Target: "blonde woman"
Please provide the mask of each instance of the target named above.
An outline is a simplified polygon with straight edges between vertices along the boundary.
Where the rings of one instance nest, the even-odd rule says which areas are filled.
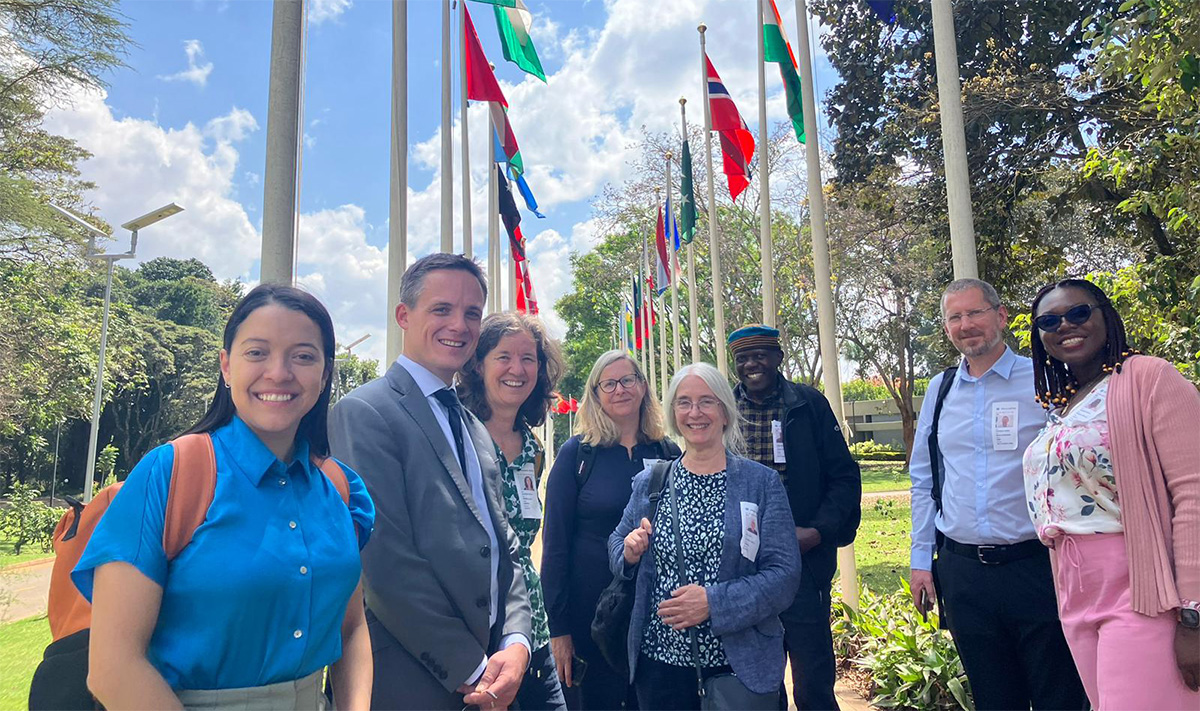
[[[649,391],[646,379],[637,362],[621,349],[601,354],[588,376],[576,424],[577,434],[566,441],[560,450],[548,478],[541,573],[554,657],[561,682],[568,688],[579,687],[578,702],[569,704],[575,709],[619,709],[634,699],[628,679],[605,663],[589,634],[599,595],[612,580],[608,559],[608,538],[618,524],[631,495],[633,478],[654,460],[679,457],[680,449],[666,438],[661,407]]]

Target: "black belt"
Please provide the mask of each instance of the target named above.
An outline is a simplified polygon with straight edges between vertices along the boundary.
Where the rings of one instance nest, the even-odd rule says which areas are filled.
[[[1031,557],[1047,550],[1037,538],[1013,544],[997,545],[980,545],[964,544],[942,536],[942,549],[958,555],[975,559],[986,565],[995,565],[1004,564]]]

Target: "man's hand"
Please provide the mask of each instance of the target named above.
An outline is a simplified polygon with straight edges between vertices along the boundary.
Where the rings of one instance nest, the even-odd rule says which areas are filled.
[[[798,541],[801,553],[806,553],[820,544],[822,539],[820,532],[816,529],[796,526],[796,537]]]
[[[623,555],[627,565],[636,565],[649,546],[649,539],[651,532],[651,524],[648,518],[643,518],[639,527],[630,532],[625,538]]]
[[[573,661],[575,652],[572,638],[569,634],[550,638],[551,651],[555,660],[557,674],[564,686],[569,687],[573,686]]]
[[[678,631],[686,629],[700,624],[709,618],[709,609],[705,587],[693,584],[678,588],[672,592],[672,597],[658,604],[658,614],[664,623]]]
[[[923,616],[933,609],[936,593],[931,571],[916,569],[911,569],[910,574],[910,590],[914,604]]]
[[[515,644],[491,655],[483,673],[471,692],[464,695],[464,704],[475,705],[487,711],[505,709],[512,704],[521,683],[529,662],[529,652],[523,644]]]
[[[1178,668],[1183,678],[1184,683],[1194,692],[1200,690],[1200,630],[1185,627],[1177,624],[1174,642],[1174,649]]]

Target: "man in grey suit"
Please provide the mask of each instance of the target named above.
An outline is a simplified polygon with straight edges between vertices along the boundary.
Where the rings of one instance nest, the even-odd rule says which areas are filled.
[[[362,555],[368,626],[374,655],[373,709],[460,709],[465,703],[487,709],[507,707],[513,700],[529,661],[531,622],[529,599],[517,554],[517,540],[505,518],[494,446],[484,426],[461,405],[449,384],[476,348],[487,287],[480,267],[463,256],[439,253],[420,259],[405,271],[395,316],[405,335],[403,353],[384,375],[345,395],[332,410],[329,424],[331,452],[363,477],[376,506],[375,530]]]

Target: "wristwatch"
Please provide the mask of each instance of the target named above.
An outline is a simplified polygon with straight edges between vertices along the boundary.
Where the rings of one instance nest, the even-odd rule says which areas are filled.
[[[1188,608],[1181,608],[1179,612],[1179,624],[1186,628],[1195,630],[1200,628],[1200,612],[1194,609]]]

